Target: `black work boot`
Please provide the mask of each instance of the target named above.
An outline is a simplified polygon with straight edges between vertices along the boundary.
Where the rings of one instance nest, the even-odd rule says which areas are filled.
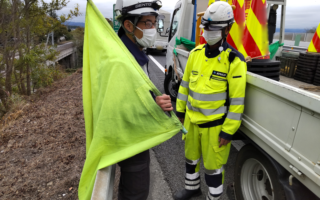
[[[190,198],[202,195],[201,189],[200,188],[196,190],[190,190],[184,189],[175,193],[173,197],[174,199],[175,200],[189,200]]]

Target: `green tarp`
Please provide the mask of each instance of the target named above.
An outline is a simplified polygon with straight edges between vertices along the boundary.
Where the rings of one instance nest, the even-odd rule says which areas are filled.
[[[181,39],[176,38],[176,45],[180,45],[182,44],[190,51],[195,48],[195,42],[193,42],[185,38],[181,37],[179,38]]]
[[[100,12],[96,7],[91,0],[89,0],[87,4],[85,31],[83,63],[83,100],[86,134],[86,159],[82,173],[79,188],[79,200],[90,200],[97,171],[125,159],[151,148],[169,139],[181,130],[182,126],[175,114],[171,111],[171,117],[167,116],[155,102],[149,91],[153,91],[157,95],[162,95],[149,79]]]
[[[193,42],[185,38],[181,37],[180,38],[179,40],[176,36],[176,43],[175,47],[178,46],[176,45],[181,45],[181,44],[185,46],[183,47],[185,47],[190,51],[194,49],[195,47],[195,42]],[[176,56],[177,56],[177,53],[175,48],[174,49],[173,51]]]
[[[269,45],[270,59],[271,60],[272,60],[276,53],[279,47],[284,45],[284,43],[280,44],[279,41],[276,42]]]

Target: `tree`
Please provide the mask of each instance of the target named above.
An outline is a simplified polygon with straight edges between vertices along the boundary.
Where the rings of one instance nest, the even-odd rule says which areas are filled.
[[[314,28],[305,29],[306,33],[315,33],[317,28],[318,27],[312,27]]]
[[[82,66],[83,47],[84,39],[84,28],[80,27],[77,28],[71,32],[73,36],[73,40],[75,45],[77,49],[77,57],[78,57],[77,59],[78,67],[81,66]],[[80,64],[79,62],[80,60]]]
[[[4,90],[4,94],[0,95],[1,101],[6,108],[8,107],[7,102],[7,96],[10,96],[12,91],[11,84],[11,77],[13,69],[13,66],[17,50],[18,50],[19,44],[18,38],[19,34],[20,18],[20,14],[18,11],[22,9],[21,1],[15,0],[10,1],[8,0],[0,0],[0,39],[2,46],[1,52],[2,56],[2,60],[1,64],[4,68],[5,73]],[[1,90],[3,87],[1,84]]]
[[[59,24],[54,30],[54,38],[56,42],[60,37],[64,36],[67,39],[65,40],[69,40],[72,39],[72,35],[68,30],[66,26],[62,24]]]
[[[54,50],[48,50],[41,43],[43,36],[60,27],[62,23],[74,16],[80,15],[78,5],[66,15],[57,16],[55,12],[56,10],[60,10],[67,5],[68,1],[66,0],[52,0],[48,3],[43,0],[0,0],[0,56],[2,56],[0,62],[0,69],[3,68],[5,72],[4,85],[0,85],[0,89],[5,91],[1,92],[0,99],[4,106],[8,108],[7,99],[12,93],[12,83],[15,82],[21,94],[31,95],[31,77],[32,69],[36,68],[44,65],[48,58],[54,61],[56,53]],[[4,81],[0,80],[0,84]]]

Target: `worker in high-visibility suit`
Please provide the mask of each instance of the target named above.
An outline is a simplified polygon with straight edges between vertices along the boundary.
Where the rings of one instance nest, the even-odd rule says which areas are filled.
[[[232,136],[240,126],[241,122],[241,117],[244,110],[244,104],[246,81],[246,64],[243,55],[237,51],[226,42],[226,38],[229,31],[234,20],[232,7],[226,2],[219,1],[210,5],[207,9],[202,19],[200,28],[204,28],[204,34],[207,44],[197,46],[190,54],[179,90],[176,107],[178,117],[188,131],[188,133],[182,136],[185,141],[186,172],[185,177],[185,189],[177,192],[173,198],[180,200],[190,199],[191,197],[201,195],[199,169],[201,154],[203,159],[205,170],[205,181],[209,188],[209,191],[206,198],[210,200],[215,200],[219,199],[223,191],[224,171],[224,165],[226,164],[229,154]]]

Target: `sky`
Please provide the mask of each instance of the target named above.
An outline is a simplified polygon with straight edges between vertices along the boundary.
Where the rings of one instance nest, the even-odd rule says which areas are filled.
[[[320,0],[287,0],[286,19],[286,29],[303,29],[315,27],[319,25],[320,21]],[[85,20],[86,0],[70,0],[69,5],[56,13],[59,14],[67,14],[70,9],[74,8],[77,3],[79,5],[82,16],[75,18],[69,21],[78,22],[84,22]],[[112,14],[113,5],[117,0],[93,0],[93,1],[97,7],[106,18],[112,18],[113,12]],[[161,0],[163,5],[162,9],[172,13],[175,3],[179,0]],[[278,17],[277,27],[280,25],[280,19],[281,13],[279,8],[277,13]]]

